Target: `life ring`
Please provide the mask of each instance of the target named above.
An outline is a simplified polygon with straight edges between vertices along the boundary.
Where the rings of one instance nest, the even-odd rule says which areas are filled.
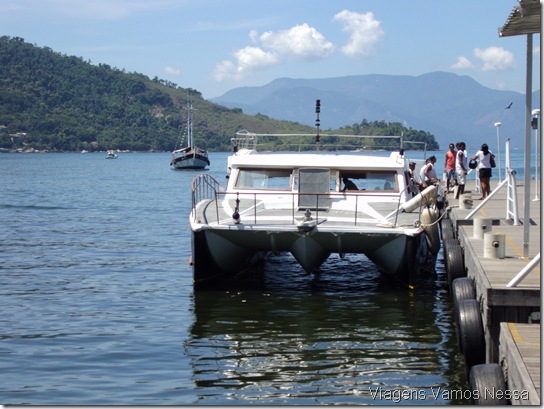
[[[457,327],[459,334],[460,343],[459,347],[463,353],[467,372],[474,366],[480,364],[485,363],[485,340],[479,302],[473,298],[469,300],[464,300],[459,302],[455,310]]]
[[[481,364],[473,366],[470,370],[469,377],[469,386],[472,393],[471,400],[473,405],[483,405],[487,406],[496,405],[508,405],[508,401],[506,398],[506,384],[504,374],[501,366],[497,363],[491,363],[489,364]],[[486,391],[494,391],[494,393],[486,393]]]

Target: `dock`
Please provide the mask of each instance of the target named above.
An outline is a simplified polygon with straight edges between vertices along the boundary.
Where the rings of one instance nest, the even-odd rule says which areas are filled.
[[[516,223],[507,210],[508,190],[505,184],[479,209],[474,209],[481,203],[480,194],[475,188],[474,180],[467,180],[465,200],[470,196],[468,208],[449,193],[449,216],[454,236],[462,249],[465,277],[464,284],[470,286],[475,298],[468,303],[463,303],[463,308],[471,307],[481,317],[481,325],[464,310],[459,314],[456,310],[456,317],[468,315],[470,328],[463,330],[464,323],[457,322],[458,332],[468,333],[462,341],[473,342],[464,351],[468,372],[473,365],[488,364],[499,364],[502,369],[507,389],[531,391],[529,399],[525,395],[511,400],[512,404],[540,404],[540,309],[541,305],[540,284],[540,263],[532,263],[535,267],[513,287],[512,280],[540,254],[541,240],[540,200],[535,200],[535,185],[531,186],[529,241],[524,247],[524,190],[523,183],[515,182],[520,218]],[[453,297],[459,296],[461,303],[466,297],[467,291],[456,293],[450,282]],[[480,328],[483,339],[481,346],[474,339]],[[494,238],[493,244],[496,248],[489,249],[490,238]],[[492,180],[492,191],[497,188],[498,182]],[[528,256],[524,257],[524,248],[528,250]],[[445,244],[444,249],[445,255],[448,250]]]
[[[540,325],[529,324],[501,323],[499,347],[500,354],[503,358],[502,366],[508,374],[508,379],[509,389],[516,391],[520,391],[517,404],[528,405],[540,405],[540,391],[541,387],[540,362]]]

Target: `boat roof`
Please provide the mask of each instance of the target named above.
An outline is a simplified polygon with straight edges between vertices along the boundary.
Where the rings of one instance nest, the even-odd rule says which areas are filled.
[[[399,152],[393,152],[388,156],[381,156],[358,153],[327,153],[256,153],[239,156],[235,155],[231,157],[230,164],[232,168],[248,167],[255,168],[317,168],[348,169],[389,170],[401,170],[405,168],[405,159],[400,156]]]

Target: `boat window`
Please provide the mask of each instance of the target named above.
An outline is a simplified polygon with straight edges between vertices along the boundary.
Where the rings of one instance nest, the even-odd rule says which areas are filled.
[[[369,171],[365,172],[340,172],[340,182],[341,190],[352,191],[360,190],[371,191],[398,191],[398,188],[396,184],[396,172],[380,171]]]
[[[275,189],[286,190],[290,190],[292,169],[245,169],[241,168],[239,172],[236,184],[237,188]]]

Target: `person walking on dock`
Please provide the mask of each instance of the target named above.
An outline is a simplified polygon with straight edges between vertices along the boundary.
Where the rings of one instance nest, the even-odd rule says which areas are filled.
[[[465,186],[466,180],[466,176],[468,172],[468,155],[466,149],[466,144],[463,142],[458,142],[456,145],[457,151],[456,164],[455,168],[457,177],[457,183],[458,185],[456,194],[455,195],[455,199],[459,198],[459,195],[463,194]]]
[[[455,178],[456,160],[456,156],[457,152],[455,151],[455,147],[453,143],[449,143],[449,151],[445,153],[444,171],[446,179],[446,189],[445,194],[449,193],[450,187],[450,181]]]
[[[491,162],[494,157],[492,153],[489,149],[487,144],[484,143],[481,148],[470,160],[478,159],[479,163],[478,168],[478,173],[480,181],[482,196],[479,200],[483,200],[491,193],[490,186],[490,179],[492,175],[492,167]]]

